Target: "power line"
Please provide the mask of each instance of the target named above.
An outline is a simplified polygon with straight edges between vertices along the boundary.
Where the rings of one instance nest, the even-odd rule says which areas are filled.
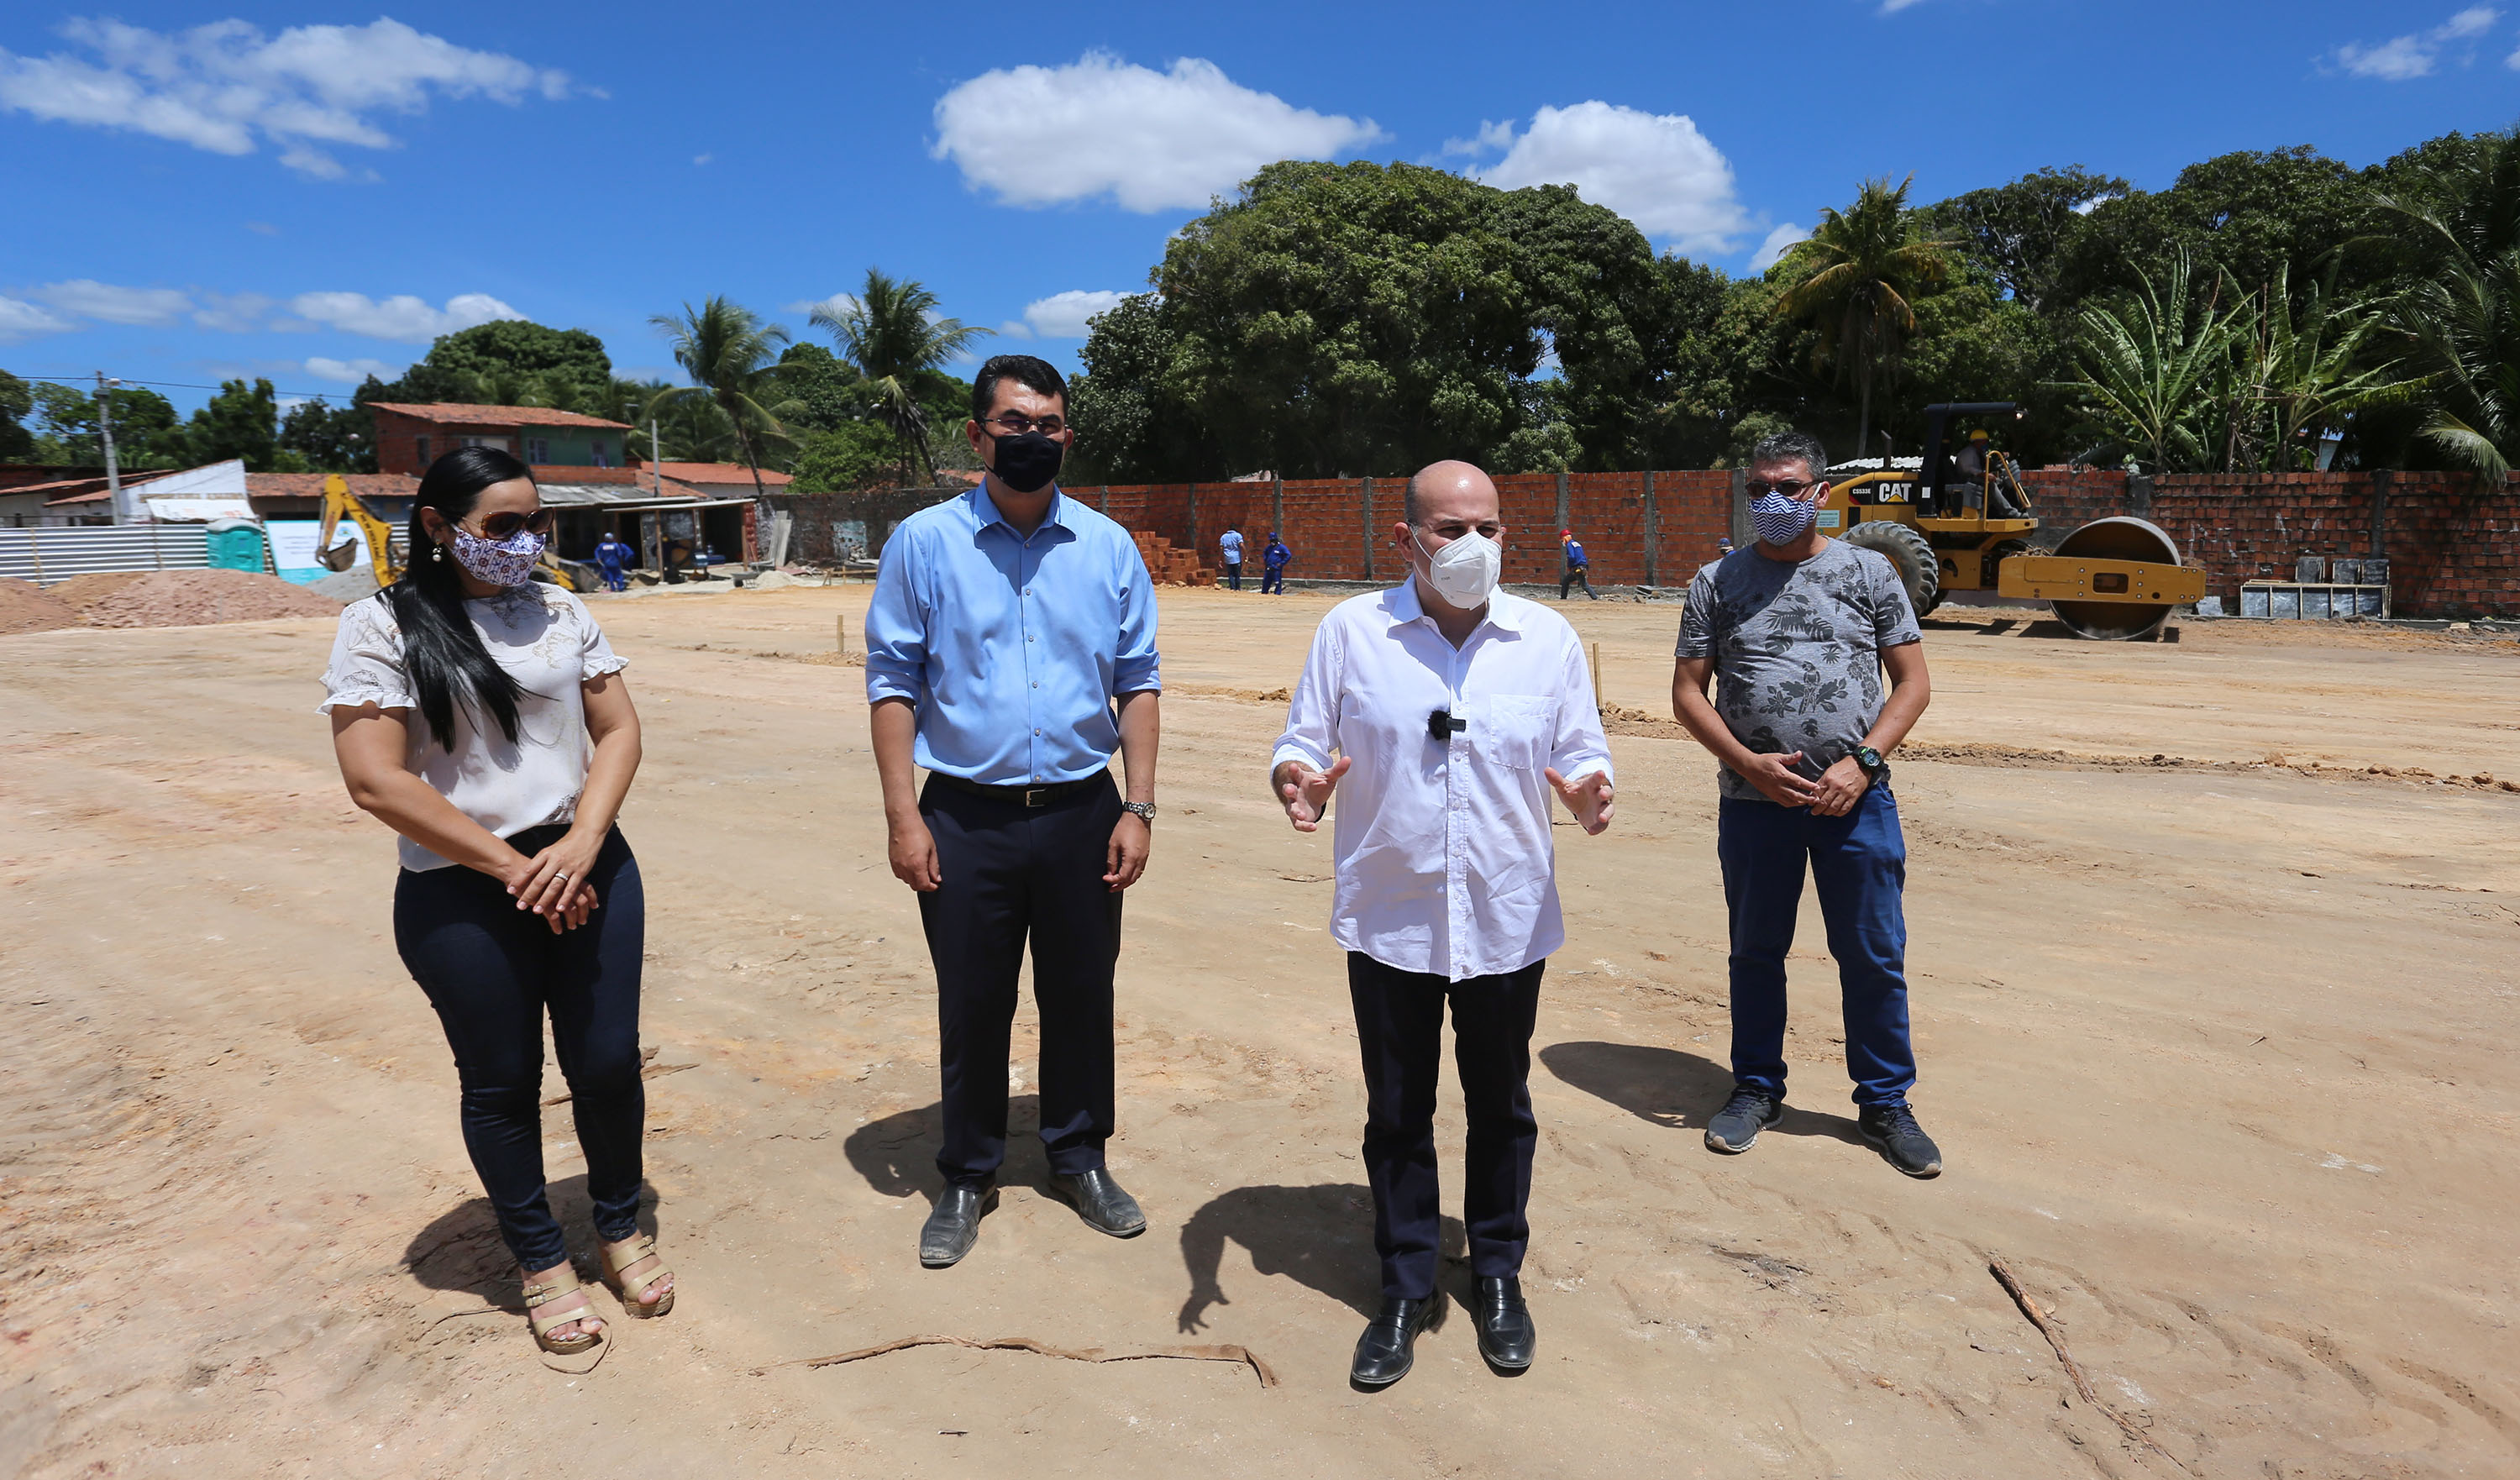
[[[174,388],[185,388],[220,391],[226,389],[225,385],[200,384],[188,382],[168,382],[121,377],[109,378],[120,384]],[[274,395],[301,396],[310,399],[327,399],[336,394],[355,394],[355,392],[328,391],[303,391],[275,388]],[[49,383],[82,389],[81,382],[41,376],[24,376],[20,378],[41,383]]]

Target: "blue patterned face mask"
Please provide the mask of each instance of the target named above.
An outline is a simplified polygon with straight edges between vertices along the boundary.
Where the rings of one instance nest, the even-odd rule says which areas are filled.
[[[1798,539],[1812,524],[1817,513],[1817,504],[1772,491],[1752,501],[1749,506],[1760,542],[1775,546],[1787,545]]]

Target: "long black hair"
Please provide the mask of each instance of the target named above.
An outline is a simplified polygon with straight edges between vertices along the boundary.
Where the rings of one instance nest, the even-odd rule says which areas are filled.
[[[490,653],[463,605],[465,595],[457,563],[443,557],[424,526],[422,511],[434,509],[450,526],[471,514],[483,488],[531,475],[528,467],[502,449],[469,445],[437,458],[422,478],[407,523],[407,562],[399,578],[377,596],[391,609],[401,632],[405,666],[418,705],[439,746],[451,749],[455,741],[455,707],[460,701],[476,716],[489,715],[512,744],[518,740],[520,685]]]

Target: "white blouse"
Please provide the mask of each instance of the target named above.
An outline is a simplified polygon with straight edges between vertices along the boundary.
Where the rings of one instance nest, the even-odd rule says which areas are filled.
[[[410,740],[406,764],[472,820],[501,838],[540,825],[570,823],[592,760],[581,684],[625,667],[577,597],[549,584],[529,583],[463,604],[491,655],[519,684],[518,739],[511,743],[494,721],[456,704],[454,747],[440,747],[419,710],[403,659],[402,636],[391,608],[376,597],[353,602],[343,610],[325,681],[328,694],[318,712],[367,705],[406,712]],[[404,837],[399,848],[402,867],[418,873],[451,866],[452,862]]]

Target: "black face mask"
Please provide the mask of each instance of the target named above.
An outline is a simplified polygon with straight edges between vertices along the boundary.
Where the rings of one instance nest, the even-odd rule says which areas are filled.
[[[1036,429],[1017,435],[991,435],[997,458],[993,471],[1000,481],[1016,492],[1029,494],[1038,491],[1056,478],[1063,461],[1063,446]]]

